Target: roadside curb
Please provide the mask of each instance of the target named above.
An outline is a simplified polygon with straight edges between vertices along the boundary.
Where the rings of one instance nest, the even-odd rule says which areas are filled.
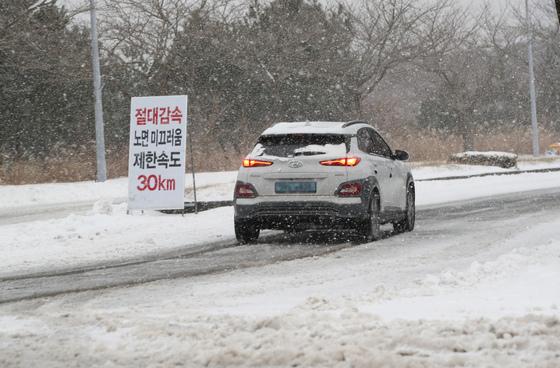
[[[415,180],[415,182],[440,181],[449,180],[456,180],[472,178],[477,177],[498,176],[509,175],[515,175],[527,173],[538,173],[559,172],[560,168],[547,168],[545,169],[521,170],[502,172],[495,172],[478,174],[455,176],[440,177],[432,178],[428,178]]]

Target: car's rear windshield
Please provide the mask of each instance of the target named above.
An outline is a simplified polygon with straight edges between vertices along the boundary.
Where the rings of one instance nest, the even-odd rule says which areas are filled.
[[[343,135],[329,134],[288,134],[284,135],[277,135],[261,136],[253,152],[253,156],[295,157],[300,156],[329,155],[345,155],[348,151],[348,141],[347,136]]]

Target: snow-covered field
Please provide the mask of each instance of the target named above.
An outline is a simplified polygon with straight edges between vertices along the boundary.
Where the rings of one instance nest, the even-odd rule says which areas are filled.
[[[406,237],[394,237],[373,243],[358,245],[327,255],[191,278],[159,281],[133,287],[81,293],[0,306],[0,367],[100,366],[105,367],[235,366],[392,367],[560,367],[560,209],[524,214],[512,214],[511,219],[489,225],[497,227],[483,235],[470,234],[466,223],[464,233],[450,243],[445,237],[418,239],[418,244],[402,243]],[[0,225],[0,276],[65,268],[102,262],[123,260],[181,248],[197,247],[209,242],[233,240],[232,208],[223,208],[186,216],[151,213],[126,215],[126,204],[118,203],[126,193],[126,181],[120,179],[103,184],[85,183],[0,188],[2,210],[70,202],[78,198],[95,202],[86,212],[81,210],[56,219],[44,219]],[[418,208],[433,208],[446,203],[526,191],[559,188],[560,172],[417,182]],[[235,172],[199,175],[200,195],[208,199],[229,199]],[[416,179],[499,171],[495,168],[450,166],[444,167],[421,167],[413,169]],[[531,168],[542,167],[543,163],[533,163]]]

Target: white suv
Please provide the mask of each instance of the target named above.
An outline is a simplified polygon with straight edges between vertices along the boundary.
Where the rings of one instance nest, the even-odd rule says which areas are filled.
[[[410,231],[414,229],[415,215],[415,189],[412,175],[404,163],[408,158],[408,152],[397,150],[393,153],[389,146],[371,126],[361,121],[345,122],[305,122],[279,123],[264,131],[253,150],[244,160],[239,171],[234,195],[235,215],[235,232],[239,243],[255,242],[261,229],[279,229],[289,231],[312,229],[354,229],[368,241],[380,239],[380,224],[392,222],[396,232]]]

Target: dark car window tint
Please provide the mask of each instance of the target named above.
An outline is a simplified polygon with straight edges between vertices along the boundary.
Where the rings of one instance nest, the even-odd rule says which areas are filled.
[[[357,134],[358,144],[358,148],[362,151],[371,154],[379,155],[387,157],[392,157],[392,151],[382,138],[372,129],[364,128],[359,130]]]
[[[279,135],[261,136],[253,152],[253,156],[269,156],[282,157],[311,156],[338,153],[346,154],[348,151],[347,137],[343,135],[327,134],[289,134],[285,135]]]
[[[372,130],[371,132],[373,141],[372,149],[371,153],[388,157],[392,157],[392,152],[390,148],[382,138],[379,134]]]
[[[358,147],[360,150],[366,153],[372,153],[372,151],[373,141],[370,133],[368,129],[362,129],[357,132]]]

